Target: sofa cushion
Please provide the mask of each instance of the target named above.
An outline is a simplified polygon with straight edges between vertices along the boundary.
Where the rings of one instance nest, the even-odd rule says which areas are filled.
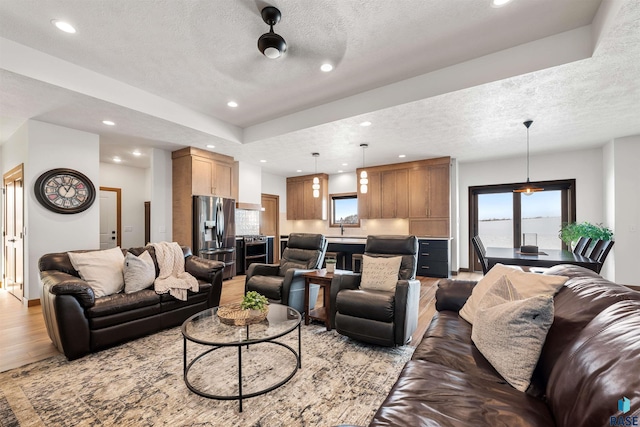
[[[606,308],[587,325],[561,354],[552,370],[547,389],[547,397],[559,427],[582,425],[632,425],[630,424],[610,424],[611,417],[638,417],[636,423],[640,425],[640,375],[638,374],[640,365],[640,301],[620,301]],[[630,410],[624,414],[617,409],[617,401],[624,397],[630,400]]]
[[[81,252],[68,252],[69,258],[73,266],[78,272],[81,278],[87,282],[92,288],[96,297],[97,298],[119,292],[123,289],[124,285],[123,269],[124,263],[124,256],[120,247],[99,251]]]
[[[568,277],[562,276],[554,276],[535,273],[527,273],[520,270],[508,267],[501,264],[496,264],[478,283],[474,288],[470,297],[460,311],[460,316],[469,322],[473,324],[478,303],[491,286],[503,276],[506,276],[523,298],[526,298],[538,295],[555,295],[563,285],[567,281]]]
[[[350,316],[385,322],[393,322],[394,318],[394,308],[395,294],[391,292],[360,290],[342,290],[337,294],[336,303],[337,310],[340,314]]]
[[[419,360],[410,360],[403,369],[398,380],[371,422],[370,426],[463,426],[496,427],[533,426],[548,427],[554,425],[554,420],[547,406],[541,401],[518,391],[506,384],[487,381],[484,377],[473,375],[427,361]]]
[[[160,296],[150,289],[131,294],[121,293],[111,295],[96,299],[95,306],[86,309],[87,317],[98,317],[112,314],[132,309],[156,304],[160,302]]]
[[[282,297],[281,293],[284,277],[280,276],[265,276],[257,275],[250,278],[247,285],[251,290],[254,290],[273,301],[282,301]]]
[[[128,252],[125,257],[123,273],[125,285],[124,288],[125,293],[130,293],[142,290],[152,286],[155,278],[155,265],[148,251],[145,251],[138,256]]]
[[[363,254],[362,261],[362,275],[360,287],[363,289],[385,291],[394,291],[398,280],[400,267],[403,258],[399,256],[387,257],[374,257]]]
[[[476,346],[498,372],[516,389],[523,392],[527,390],[547,333],[553,319],[553,296],[543,295],[523,299],[515,289],[506,276],[502,276],[485,294],[478,304],[471,336]]]

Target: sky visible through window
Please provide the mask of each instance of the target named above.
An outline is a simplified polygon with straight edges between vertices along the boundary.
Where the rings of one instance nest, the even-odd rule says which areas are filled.
[[[335,222],[339,223],[341,218],[346,218],[352,215],[357,215],[358,211],[357,198],[345,198],[343,199],[334,199],[334,205],[335,209],[334,216]]]
[[[526,217],[532,218],[539,217],[561,217],[561,191],[544,191],[528,196],[522,195],[521,198],[522,211]],[[482,200],[478,218],[480,221],[500,219],[512,219],[513,213],[513,193],[504,193],[484,194],[480,195]]]

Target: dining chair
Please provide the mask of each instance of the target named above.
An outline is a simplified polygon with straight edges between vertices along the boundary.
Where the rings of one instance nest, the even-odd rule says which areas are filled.
[[[580,255],[585,256],[585,255],[589,249],[592,239],[587,237],[580,237],[580,238],[575,247],[573,251],[573,253]]]
[[[594,260],[598,263],[596,272],[600,273],[604,262],[614,243],[614,241],[610,240],[598,240],[591,250],[587,256]]]
[[[486,258],[486,250],[479,236],[474,236],[471,240],[481,265],[482,266],[483,274],[487,274],[488,270],[489,270],[488,266],[488,262]]]

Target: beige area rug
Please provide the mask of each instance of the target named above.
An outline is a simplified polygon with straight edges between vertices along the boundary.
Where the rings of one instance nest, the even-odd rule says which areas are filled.
[[[367,425],[395,382],[402,368],[413,352],[413,347],[382,348],[356,342],[318,325],[302,325],[302,367],[287,384],[266,394],[244,400],[242,414],[238,410],[238,400],[214,400],[198,396],[187,388],[183,379],[183,342],[180,328],[174,328],[69,362],[61,355],[0,374],[0,426],[153,426],[330,426],[342,424]],[[286,349],[277,345],[260,344],[243,352],[244,393],[275,383],[274,378],[284,378],[291,372],[296,358]],[[190,381],[212,393],[237,393],[237,351],[234,347],[213,351],[199,362],[189,374]],[[279,340],[297,348],[297,331]],[[188,349],[189,360],[203,349],[190,342]]]

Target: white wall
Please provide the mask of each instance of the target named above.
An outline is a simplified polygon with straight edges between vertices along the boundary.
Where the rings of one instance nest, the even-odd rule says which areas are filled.
[[[246,162],[238,161],[238,199],[236,202],[256,204],[261,205],[261,191],[262,185],[261,183],[262,179],[261,168],[253,165]]]
[[[604,201],[602,147],[584,150],[530,156],[530,180],[535,181],[569,179],[576,179],[576,209],[578,222],[587,221],[594,223],[604,223],[603,200]],[[469,212],[468,199],[470,186],[498,184],[522,182],[526,181],[526,164],[521,157],[480,162],[458,163],[459,191],[459,228],[458,251],[459,268],[469,268]]]
[[[120,188],[121,190],[121,247],[126,248],[143,246],[147,243],[144,241],[144,202],[150,200],[146,198],[148,191],[146,187],[147,181],[147,169],[144,169],[108,163],[100,163],[100,186],[105,187]]]
[[[640,236],[640,198],[637,193],[640,186],[640,173],[638,169],[638,162],[640,158],[640,135],[616,139],[613,143],[613,155],[615,167],[613,180],[614,196],[606,199],[608,216],[613,209],[614,214],[613,228],[615,244],[612,249],[613,255],[613,264],[609,265],[609,257],[605,263],[605,267],[615,273],[614,277],[607,276],[603,268],[604,276],[623,284],[640,285],[640,278],[637,273],[637,262],[638,255],[637,246]],[[613,203],[613,208],[608,205]]]
[[[171,152],[155,148],[151,152],[151,166],[149,171],[150,193],[151,227],[150,234],[151,242],[172,241],[172,163]]]
[[[77,214],[60,214],[52,212],[42,206],[35,197],[33,186],[37,178],[43,173],[54,168],[71,168],[83,173],[91,180],[98,191],[99,183],[99,139],[98,135],[31,120],[28,124],[28,158],[25,164],[25,224],[27,232],[25,238],[25,298],[31,300],[39,298],[40,290],[38,263],[39,258],[46,253],[67,251],[77,249],[99,249],[99,207],[97,202],[85,211]],[[11,147],[6,147],[10,153]]]

